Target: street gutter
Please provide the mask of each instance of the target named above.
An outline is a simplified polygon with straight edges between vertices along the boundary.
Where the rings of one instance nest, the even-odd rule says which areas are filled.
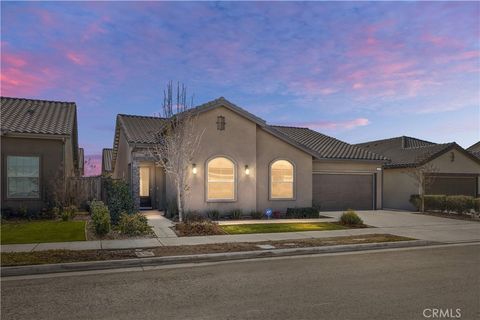
[[[442,243],[420,240],[373,243],[340,245],[313,247],[293,248],[263,250],[236,252],[217,253],[174,256],[169,256],[115,260],[64,263],[23,266],[1,267],[1,277],[7,277],[72,272],[102,270],[125,268],[141,268],[146,267],[190,263],[218,262],[225,261],[288,256],[319,254],[375,250],[382,249],[398,248],[419,247],[437,245]]]

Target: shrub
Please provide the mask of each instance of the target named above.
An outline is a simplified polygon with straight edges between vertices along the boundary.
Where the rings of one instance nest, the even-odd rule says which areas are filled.
[[[175,224],[175,229],[179,235],[184,236],[194,236],[215,235],[224,234],[223,230],[219,227],[217,223],[210,221],[204,221],[200,222],[184,222]]]
[[[474,203],[475,211],[478,213],[480,213],[480,198],[476,198],[474,199]]]
[[[286,214],[286,218],[315,218],[319,218],[320,216],[318,208],[310,207],[304,207],[302,208],[287,208]]]
[[[231,219],[236,220],[242,219],[241,218],[243,214],[243,211],[240,209],[234,209],[229,212],[229,217],[230,215]]]
[[[167,200],[166,209],[166,217],[169,218],[173,218],[176,216],[178,216],[178,208],[177,199],[175,198],[173,198],[168,201]]]
[[[121,213],[134,214],[134,204],[130,189],[128,185],[125,181],[121,180],[115,180],[108,178],[105,179],[107,195],[107,205],[110,213],[111,219],[111,224],[117,224]]]
[[[103,235],[107,234],[110,230],[111,226],[110,221],[110,214],[107,206],[101,201],[92,201],[90,204],[90,212],[93,224],[95,231],[95,233],[99,235]]]
[[[208,210],[207,213],[207,217],[212,220],[219,220],[220,218],[220,213],[219,211],[214,209],[215,210]]]
[[[22,206],[20,207],[19,207],[17,212],[18,212],[19,219],[20,218],[29,218],[29,213],[27,208],[23,206]]]
[[[459,214],[462,214],[474,208],[475,203],[474,202],[474,198],[470,196],[454,195],[456,196],[447,196],[446,199],[446,210],[449,211],[453,211]]]
[[[417,194],[412,194],[410,197],[409,201],[416,209],[416,211],[420,211],[421,207],[421,200],[419,195]]]
[[[209,219],[207,218],[195,211],[189,211],[187,212],[186,212],[184,217],[184,221],[195,222],[204,221]]]
[[[363,223],[362,219],[358,216],[354,210],[350,209],[349,209],[345,212],[344,212],[340,218],[340,223],[343,225],[354,226],[363,225]]]
[[[431,210],[435,210],[444,211],[446,207],[446,196],[444,195],[425,195],[424,197],[425,205],[425,209],[426,211]]]
[[[128,235],[136,236],[149,234],[152,232],[152,228],[148,224],[148,219],[143,215],[139,213],[131,214],[122,213],[119,220],[118,224],[118,228],[121,233]]]
[[[60,214],[62,220],[65,221],[72,220],[75,216],[78,210],[76,206],[70,205],[72,206],[64,207]]]
[[[260,211],[258,211],[254,210],[250,212],[250,215],[252,219],[262,219],[263,215],[264,214]]]

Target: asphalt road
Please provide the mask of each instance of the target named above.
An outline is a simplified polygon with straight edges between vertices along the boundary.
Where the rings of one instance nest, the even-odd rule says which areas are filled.
[[[2,281],[2,294],[1,315],[2,319],[235,319],[421,319],[436,319],[422,316],[425,308],[440,308],[445,312],[453,312],[457,319],[478,319],[480,315],[480,245],[442,248],[341,255],[302,257],[217,264],[213,265],[145,271],[71,276],[25,280]],[[427,310],[425,315],[432,316],[432,310]],[[460,308],[460,318],[456,312]]]

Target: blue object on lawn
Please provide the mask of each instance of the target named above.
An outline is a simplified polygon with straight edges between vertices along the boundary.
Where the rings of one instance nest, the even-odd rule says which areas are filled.
[[[270,219],[273,213],[273,210],[269,208],[267,210],[266,208],[265,215],[266,215],[268,219]]]

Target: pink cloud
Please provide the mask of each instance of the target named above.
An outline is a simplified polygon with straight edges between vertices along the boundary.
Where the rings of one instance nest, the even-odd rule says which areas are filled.
[[[69,52],[67,52],[66,55],[67,58],[72,62],[78,65],[84,65],[88,63],[88,59],[83,55],[79,53]]]
[[[341,121],[324,121],[306,122],[294,124],[297,126],[303,127],[307,127],[311,129],[324,130],[350,130],[355,128],[369,125],[370,121],[366,118],[356,118],[356,119]]]

